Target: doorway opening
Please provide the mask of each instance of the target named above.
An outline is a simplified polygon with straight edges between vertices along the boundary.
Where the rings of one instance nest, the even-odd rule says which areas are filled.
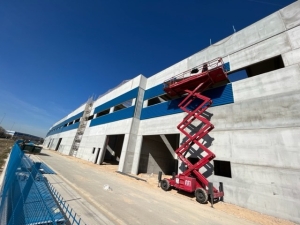
[[[59,138],[57,145],[55,149],[56,152],[58,150],[62,140],[62,138]]]
[[[105,147],[104,151],[105,151],[103,158],[103,160],[101,164],[118,165],[119,165],[120,158],[124,140],[124,134],[120,134],[122,135],[108,135],[107,138]]]
[[[166,175],[172,175],[173,172],[177,173],[178,169],[178,161],[175,157],[175,151],[179,146],[179,134],[166,134],[162,135],[151,135],[143,136],[143,138],[141,150],[141,154],[139,164],[139,168],[138,173],[145,173],[150,174],[148,173],[158,174],[159,171]]]

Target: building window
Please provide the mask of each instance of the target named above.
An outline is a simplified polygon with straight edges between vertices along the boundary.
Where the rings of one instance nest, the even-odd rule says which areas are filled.
[[[214,174],[218,176],[221,176],[230,178],[232,177],[231,174],[231,165],[229,161],[226,161],[214,160]]]
[[[148,99],[148,105],[146,106],[150,106],[154,105],[168,101],[178,98],[178,96],[176,96],[172,97],[167,95],[168,94],[164,94],[150,99]]]
[[[94,116],[95,115],[90,115],[92,116],[87,117],[87,120],[92,120]]]
[[[281,55],[274,57],[257,63],[249,66],[246,69],[248,76],[248,77],[252,77],[261,74],[276,70],[282,68],[284,68],[284,64]]]
[[[96,118],[97,118],[104,115],[109,114],[110,109],[106,109],[106,110],[99,112],[96,114]]]
[[[96,150],[95,146],[92,151],[92,155],[93,154],[95,153],[95,148]]]
[[[115,106],[114,108],[114,112],[119,110],[131,107],[133,104],[133,100],[135,99],[131,99],[129,100],[128,100],[120,104]]]

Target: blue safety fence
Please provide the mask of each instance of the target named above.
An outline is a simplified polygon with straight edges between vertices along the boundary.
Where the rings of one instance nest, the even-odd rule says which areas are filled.
[[[56,174],[53,170],[44,163],[41,163],[40,170],[42,173],[43,174]]]
[[[80,224],[86,225],[77,215],[69,205],[63,198],[55,189],[49,182],[48,184],[49,188],[59,205],[60,207],[63,211],[66,217],[69,221],[71,224],[82,225]]]
[[[48,183],[39,170],[42,163],[35,163],[28,157],[27,157],[16,143],[13,147],[9,158],[0,192],[0,224],[2,225],[41,224],[48,225],[53,224],[55,225],[66,224],[66,220],[58,205],[49,189]]]
[[[25,155],[16,142],[12,149],[8,163],[6,168],[2,185],[0,191],[0,225],[19,225],[23,224],[28,225],[51,225],[74,224],[78,225],[85,224],[81,219],[66,202],[42,174],[56,174],[53,170],[44,163],[40,162],[35,162],[29,157]]]
[[[35,163],[23,153],[17,143],[13,147],[9,158],[0,192],[0,224],[16,225],[23,224],[65,224],[66,222],[64,216],[48,188],[47,181],[39,171],[41,163]]]

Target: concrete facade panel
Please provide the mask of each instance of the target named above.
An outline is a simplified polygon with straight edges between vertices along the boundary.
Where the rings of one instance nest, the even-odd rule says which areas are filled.
[[[293,49],[297,49],[300,48],[300,26],[298,26],[294,28],[288,31],[287,30],[287,34],[289,38],[291,45]]]
[[[84,136],[81,141],[80,146],[76,155],[76,157],[81,158],[85,160],[94,162],[98,148],[99,148],[102,150],[103,150],[107,136],[105,135],[93,135],[91,136]],[[95,148],[95,152],[93,154],[93,148]]]
[[[291,127],[295,127],[300,126],[300,100],[299,93],[300,95],[300,90],[298,91],[289,92],[284,95],[277,95],[273,97],[265,97],[246,101],[219,107],[212,108],[207,111],[213,115],[211,121],[215,126],[214,131],[230,130],[239,129],[243,130],[247,129],[260,128]]]
[[[193,55],[187,58],[187,69],[190,69],[199,65],[203,63],[208,61],[207,52],[208,47],[201,51],[196,53]]]
[[[187,59],[185,59],[168,68],[148,78],[147,81],[146,89],[149,89],[153,87],[163,83],[164,81],[185,71],[189,69],[187,63]]]
[[[243,50],[244,51],[239,51],[230,55],[230,60],[231,70],[237,70],[264,60],[280,55],[290,50],[291,50],[291,48],[287,35],[283,33],[258,43]]]
[[[232,175],[232,179],[214,175],[210,180],[215,182],[223,182],[225,191],[225,201],[239,205],[257,211],[278,217],[297,222],[299,223],[300,219],[299,214],[300,212],[299,208],[300,204],[296,199],[300,197],[296,187],[299,186],[300,171],[298,170],[252,165],[247,164],[231,163]],[[289,201],[289,205],[285,203]]]
[[[218,132],[211,132],[210,135],[215,140],[210,148],[217,156],[216,159],[228,161],[235,163],[266,166],[285,168],[291,168],[300,170],[299,160],[300,160],[299,142],[297,141],[300,134],[300,128],[289,127],[287,128],[258,129],[222,131]]]
[[[237,102],[255,98],[283,93],[287,91],[299,90],[300,80],[300,69],[298,65],[288,67],[284,68],[274,71],[270,72],[246,79],[235,82],[232,84],[234,96],[234,101]]]
[[[147,135],[166,134],[173,134],[178,133],[178,131],[176,127],[177,121],[178,123],[183,120],[184,114],[185,113],[178,113],[180,114],[176,114],[168,116],[164,116],[156,118],[145,120],[140,121],[139,134],[140,135]]]
[[[279,11],[281,15],[283,21],[286,27],[286,29],[290,29],[296,26],[300,25],[300,1],[295,1],[295,2],[284,8]]]
[[[285,66],[289,66],[291,65],[298,64],[300,61],[300,48],[296,49],[292,51],[290,51],[282,55],[282,56]],[[300,30],[299,28],[299,32],[300,34]]]
[[[279,13],[275,13],[253,24],[242,30],[235,33],[229,37],[222,40],[211,46],[210,48],[223,48],[223,51],[216,51],[218,55],[213,55],[211,59],[214,57],[225,56],[243,50],[243,49],[260,42],[266,39],[281,33],[285,30],[284,24],[281,20]],[[208,52],[211,53],[213,52]]]

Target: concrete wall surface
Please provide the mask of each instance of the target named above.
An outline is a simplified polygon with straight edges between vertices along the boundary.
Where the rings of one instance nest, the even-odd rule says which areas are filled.
[[[123,172],[135,174],[140,172],[157,173],[160,169],[169,173],[174,166],[174,156],[168,144],[161,135],[178,134],[177,125],[182,121],[186,114],[180,113],[148,119],[141,119],[141,111],[144,103],[144,92],[154,87],[158,87],[166,80],[178,74],[217,57],[223,57],[223,61],[230,64],[231,73],[241,70],[248,70],[255,65],[260,65],[255,68],[268,67],[270,69],[255,75],[233,82],[232,87],[234,102],[206,109],[210,116],[209,120],[215,127],[203,140],[209,149],[216,154],[215,160],[230,162],[231,176],[215,175],[213,169],[214,161],[208,166],[200,170],[212,183],[223,182],[225,190],[225,201],[264,213],[300,223],[300,110],[300,0],[292,4],[245,28],[193,55],[148,78],[140,75],[95,100],[93,105],[92,114],[94,109],[127,93],[136,93],[131,118],[123,117],[114,121],[90,126],[92,120],[88,120],[76,157],[100,164],[107,141],[107,135],[124,135],[123,145],[118,147],[121,151],[118,170]],[[69,154],[77,129],[72,129],[67,131],[50,135],[45,138],[44,147],[51,143],[49,149],[55,149],[60,138],[63,138],[58,151],[64,154]],[[57,122],[54,126],[83,111],[85,104]],[[186,157],[198,158],[202,152],[198,149],[190,149]],[[184,135],[180,134],[178,145],[185,139]],[[184,165],[179,162],[179,171],[185,170]],[[100,151],[100,157],[93,151],[94,148]],[[199,123],[195,122],[194,126],[199,128]],[[263,63],[268,59],[268,65]]]

